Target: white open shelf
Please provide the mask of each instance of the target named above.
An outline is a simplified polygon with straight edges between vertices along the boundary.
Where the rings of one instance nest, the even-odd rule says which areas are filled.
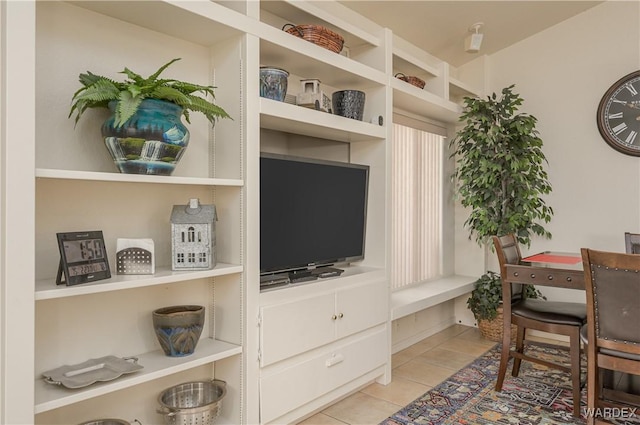
[[[279,67],[303,78],[316,78],[321,80],[322,84],[341,89],[360,89],[377,85],[381,86],[386,84],[386,74],[373,68],[351,59],[265,24],[259,24],[263,38],[260,42],[260,61],[263,65]]]
[[[83,8],[155,31],[188,41],[207,46],[223,41],[233,36],[249,31],[251,27],[251,21],[246,16],[213,2],[205,1],[164,1],[153,0],[147,1],[128,2],[125,8],[117,1],[68,1],[70,3]]]
[[[480,96],[480,91],[461,81],[453,77],[449,77],[449,81],[450,93],[451,96],[457,96],[461,97],[466,96]]]
[[[137,288],[149,286],[166,284],[204,278],[208,278],[239,273],[243,273],[243,266],[241,265],[218,263],[215,268],[209,270],[193,271],[173,271],[169,268],[157,268],[155,274],[151,275],[114,275],[109,279],[88,283],[70,286],[62,285],[56,285],[55,279],[49,279],[37,280],[35,284],[35,300],[43,300],[61,298]]]
[[[396,108],[422,116],[425,116],[445,122],[450,123],[457,123],[459,117],[462,111],[461,106],[457,104],[427,91],[418,88],[398,79],[392,79],[391,84],[393,88],[393,104]]]
[[[380,38],[366,31],[360,26],[356,25],[346,17],[345,19],[320,7],[312,2],[305,2],[286,0],[284,1],[269,1],[261,2],[261,9],[267,11],[284,19],[295,25],[306,24],[314,24],[326,27],[343,36],[346,46],[350,47],[364,45],[379,46],[382,42]]]
[[[394,291],[391,295],[391,320],[395,320],[471,292],[478,277],[456,275],[430,281],[427,281]]]
[[[216,186],[243,186],[244,182],[240,179],[203,178],[193,177],[163,176],[100,172],[38,168],[36,171],[36,177],[40,178],[82,180],[116,182],[140,183],[176,184],[189,185]]]
[[[361,121],[335,115],[265,98],[260,98],[260,124],[262,128],[281,131],[296,134],[347,142],[351,142],[376,139],[385,139],[385,127]]]
[[[130,374],[124,375],[112,381],[96,383],[80,389],[70,389],[45,382],[41,376],[37,378],[35,384],[35,413],[37,414],[86,400],[140,384],[239,354],[242,352],[242,347],[222,341],[206,338],[200,339],[193,354],[183,357],[167,357],[162,350],[158,350],[134,356],[138,359],[138,364],[144,366],[141,370]]]

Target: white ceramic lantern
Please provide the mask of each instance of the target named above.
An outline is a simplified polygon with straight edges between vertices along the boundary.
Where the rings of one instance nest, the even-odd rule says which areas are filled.
[[[332,108],[331,99],[325,93],[320,90],[320,81],[317,79],[305,79],[301,81],[301,91],[297,96],[296,101],[296,105],[331,113],[331,106]]]
[[[172,247],[172,270],[206,270],[216,266],[216,251],[215,222],[217,218],[216,210],[214,205],[201,205],[198,199],[190,199],[189,204],[185,205],[174,205],[171,215]]]

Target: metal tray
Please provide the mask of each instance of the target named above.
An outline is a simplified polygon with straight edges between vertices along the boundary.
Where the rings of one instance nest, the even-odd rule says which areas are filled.
[[[45,382],[56,385],[60,385],[70,388],[80,388],[85,387],[99,381],[109,381],[117,378],[125,374],[134,372],[144,368],[136,362],[139,360],[135,357],[120,358],[113,356],[106,356],[100,358],[92,359],[76,365],[66,365],[43,373]]]

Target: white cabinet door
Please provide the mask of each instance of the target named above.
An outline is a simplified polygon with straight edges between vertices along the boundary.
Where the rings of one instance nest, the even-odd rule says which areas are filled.
[[[284,359],[331,342],[335,339],[335,325],[336,321],[333,317],[334,313],[335,299],[335,293],[328,293],[316,296],[280,304],[266,306],[261,308],[261,366],[265,366]]]
[[[338,291],[336,296],[337,334],[337,338],[341,338],[361,331],[384,322],[388,319],[388,295],[386,285],[382,282],[374,282],[369,284],[346,289]]]

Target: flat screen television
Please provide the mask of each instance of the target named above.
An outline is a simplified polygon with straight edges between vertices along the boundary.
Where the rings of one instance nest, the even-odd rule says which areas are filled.
[[[260,270],[261,276],[287,272],[292,275],[307,270],[321,270],[322,267],[343,264],[363,259],[365,254],[366,221],[369,167],[365,165],[311,159],[263,153],[260,159]]]

